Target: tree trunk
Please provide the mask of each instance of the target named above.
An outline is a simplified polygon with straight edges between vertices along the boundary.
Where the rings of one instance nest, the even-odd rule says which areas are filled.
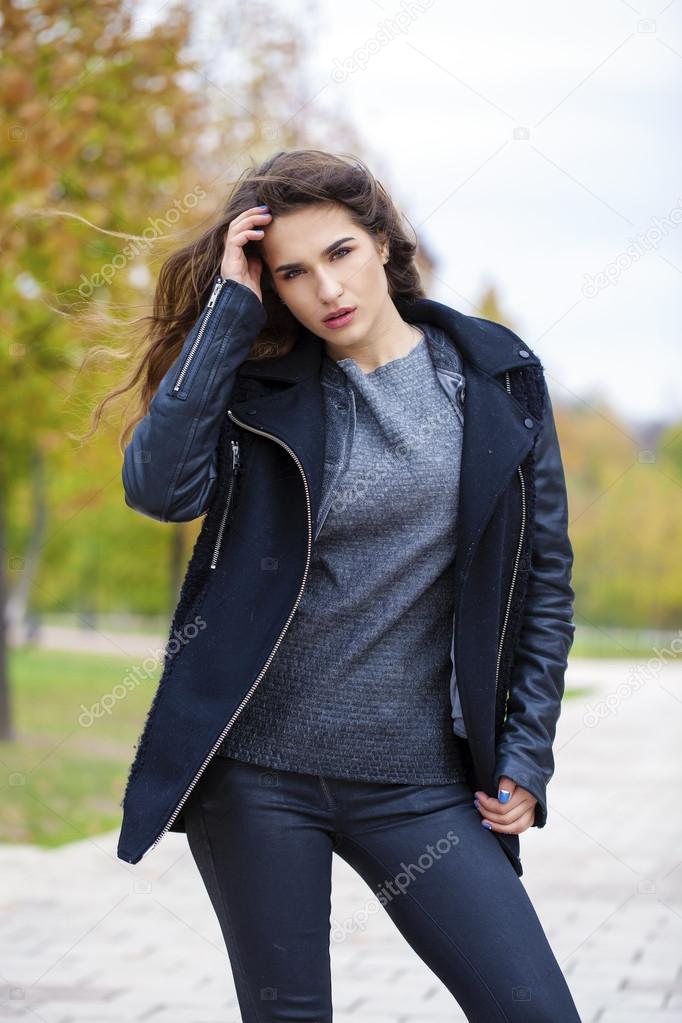
[[[32,453],[32,464],[31,481],[34,518],[23,560],[22,570],[17,573],[17,581],[12,593],[6,597],[7,619],[18,644],[34,641],[37,637],[38,621],[35,617],[29,619],[29,610],[32,587],[40,566],[41,554],[46,530],[47,508],[44,463],[43,453],[36,449]]]
[[[6,548],[4,490],[0,494],[0,741],[14,741],[16,737],[13,726],[9,685],[7,627],[7,572],[8,552]]]

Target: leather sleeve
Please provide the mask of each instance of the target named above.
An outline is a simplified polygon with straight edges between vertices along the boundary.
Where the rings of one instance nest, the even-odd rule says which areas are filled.
[[[564,690],[564,676],[574,635],[573,612],[574,592],[571,585],[573,552],[568,533],[568,507],[564,473],[551,402],[545,381],[545,409],[542,427],[536,445],[536,496],[535,529],[524,614],[510,688],[507,718],[497,745],[494,780],[497,787],[501,776],[509,777],[537,798],[534,826],[544,827],[547,817],[546,788],[554,772],[553,743]]]
[[[226,278],[211,308],[207,303],[186,338],[181,351],[162,379],[145,416],[136,426],[124,453],[122,476],[126,504],[140,513],[163,522],[186,522],[199,517],[207,511],[216,487],[217,473],[217,448],[222,419],[229,405],[238,367],[248,357],[252,344],[268,319],[264,306],[250,287]],[[196,350],[191,354],[198,338]]]

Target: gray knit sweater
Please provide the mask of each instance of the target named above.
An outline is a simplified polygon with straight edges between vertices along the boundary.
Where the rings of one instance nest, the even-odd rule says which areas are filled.
[[[453,733],[449,687],[454,587],[453,565],[462,435],[461,420],[436,376],[424,335],[408,354],[365,374],[351,357],[335,362],[324,354],[322,376],[325,406],[330,417],[333,403],[349,402],[350,444],[328,430],[323,493],[309,573],[300,604],[269,668],[223,743],[219,753],[273,768],[377,782],[436,784],[464,780],[464,739]]]

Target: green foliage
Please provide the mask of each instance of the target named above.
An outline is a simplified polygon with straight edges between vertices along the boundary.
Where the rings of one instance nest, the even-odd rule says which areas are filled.
[[[682,474],[666,437],[679,435],[679,425],[662,434],[652,447],[605,407],[561,408],[554,402],[569,494],[569,530],[575,553],[574,582],[578,620],[592,624],[678,629],[682,620]]]

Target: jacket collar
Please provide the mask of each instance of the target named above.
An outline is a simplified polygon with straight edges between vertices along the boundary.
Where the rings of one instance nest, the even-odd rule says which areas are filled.
[[[508,328],[492,321],[464,314],[444,304],[428,299],[409,301],[397,299],[395,304],[403,319],[411,323],[425,323],[441,328],[460,354],[465,366],[472,365],[487,375],[494,376],[507,370],[541,364],[537,356]],[[294,346],[288,354],[266,359],[246,359],[237,372],[242,376],[297,382],[320,372],[324,348],[323,340],[306,328],[302,328]]]

